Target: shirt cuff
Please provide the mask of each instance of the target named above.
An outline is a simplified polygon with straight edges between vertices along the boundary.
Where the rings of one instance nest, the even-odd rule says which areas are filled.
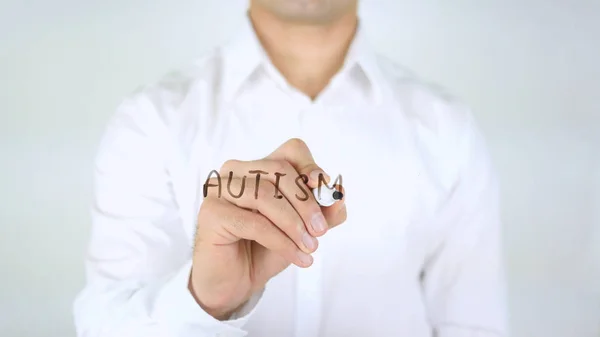
[[[153,305],[152,317],[169,331],[169,335],[178,337],[189,336],[206,336],[241,337],[246,336],[247,332],[242,329],[255,310],[259,301],[262,297],[264,289],[255,294],[236,312],[227,321],[220,321],[205,312],[196,301],[188,288],[190,274],[193,262],[189,261],[169,280],[159,289]]]

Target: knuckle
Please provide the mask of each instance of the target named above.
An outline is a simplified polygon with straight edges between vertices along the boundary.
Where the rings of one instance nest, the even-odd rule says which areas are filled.
[[[290,148],[293,149],[307,149],[308,147],[307,145],[302,139],[298,138],[291,138],[287,143]]]
[[[285,172],[288,168],[290,164],[285,160],[273,160],[272,162],[273,168],[275,172],[281,172],[279,173]]]
[[[321,171],[323,171],[320,167],[313,162],[314,163],[308,163],[302,167],[301,166],[300,171],[306,173],[304,174],[309,174],[314,171],[316,170]]]
[[[289,162],[285,160],[284,159],[281,163],[281,168],[283,171],[284,172],[295,172],[295,169],[293,165]]]
[[[221,167],[221,171],[227,171],[232,170],[238,165],[240,161],[238,160],[232,159],[228,159],[230,160],[226,160]]]

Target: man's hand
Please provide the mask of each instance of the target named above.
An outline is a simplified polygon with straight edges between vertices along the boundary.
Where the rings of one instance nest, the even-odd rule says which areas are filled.
[[[316,238],[323,235],[330,229],[344,222],[346,218],[346,210],[343,200],[330,207],[322,208],[316,202],[310,189],[318,186],[319,172],[329,179],[315,162],[306,144],[300,139],[291,139],[282,145],[266,158],[253,161],[228,160],[220,170],[222,192],[219,197],[218,187],[210,187],[199,211],[190,288],[199,304],[210,314],[218,319],[226,319],[256,292],[264,287],[265,283],[292,263],[300,267],[308,267],[314,262],[310,254],[317,250],[318,242]],[[308,200],[299,200],[297,194],[302,194],[295,180],[301,175],[306,175],[309,181],[299,181],[307,192]],[[256,191],[256,175],[248,171],[264,171],[270,174],[261,174],[259,187]],[[275,198],[276,183],[282,198]],[[285,174],[278,181],[275,172]],[[229,172],[234,173],[228,188]],[[238,197],[244,183],[245,188],[243,193]],[[216,185],[215,179],[209,183]],[[249,175],[250,180],[243,177]]]

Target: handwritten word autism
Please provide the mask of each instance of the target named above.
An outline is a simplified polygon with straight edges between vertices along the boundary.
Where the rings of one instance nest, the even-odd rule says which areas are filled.
[[[208,189],[212,187],[218,188],[218,198],[221,198],[222,194],[222,180],[218,171],[212,170],[209,174],[203,186],[203,195],[205,199],[208,194]],[[301,201],[305,201],[309,199],[310,193],[307,191],[309,178],[306,174],[301,174],[293,180],[300,191],[301,191],[304,196],[295,195],[296,198]],[[233,179],[233,171],[230,171],[227,181],[227,191],[232,198],[240,198],[243,196],[246,186],[246,174],[241,178],[242,182],[241,183],[240,191],[236,193],[232,192],[231,183]],[[269,175],[268,172],[260,170],[251,170],[247,172],[252,175],[256,175],[255,179],[254,198],[258,200],[258,194],[261,176]],[[284,173],[275,172],[274,175],[275,176],[274,191],[273,197],[277,199],[282,199],[283,195],[280,193],[279,186],[281,178],[287,175]],[[324,183],[328,188],[332,188],[327,184],[323,174],[321,173],[318,180],[318,194],[320,197],[321,188]],[[332,186],[338,186],[342,187],[342,177],[340,174],[334,182]],[[211,183],[211,178],[216,179],[217,183]]]

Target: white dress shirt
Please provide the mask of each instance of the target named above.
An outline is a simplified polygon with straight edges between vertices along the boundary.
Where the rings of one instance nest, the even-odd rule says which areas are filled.
[[[216,336],[307,337],[399,336],[406,337],[478,337],[506,336],[505,290],[501,248],[497,181],[481,135],[468,109],[456,100],[427,85],[372,51],[359,29],[344,66],[315,101],[290,86],[271,64],[247,20],[236,38],[189,66],[129,95],[118,108],[103,137],[96,161],[91,240],[86,262],[87,284],[75,301],[74,310],[77,333],[82,337],[209,337]],[[284,142],[295,137],[305,140],[317,162],[332,178],[341,173],[346,194],[347,221],[320,238],[312,267],[304,269],[291,266],[275,277],[239,311],[226,321],[218,321],[200,309],[188,290],[193,240],[205,179],[228,159],[250,160],[263,158]]]

